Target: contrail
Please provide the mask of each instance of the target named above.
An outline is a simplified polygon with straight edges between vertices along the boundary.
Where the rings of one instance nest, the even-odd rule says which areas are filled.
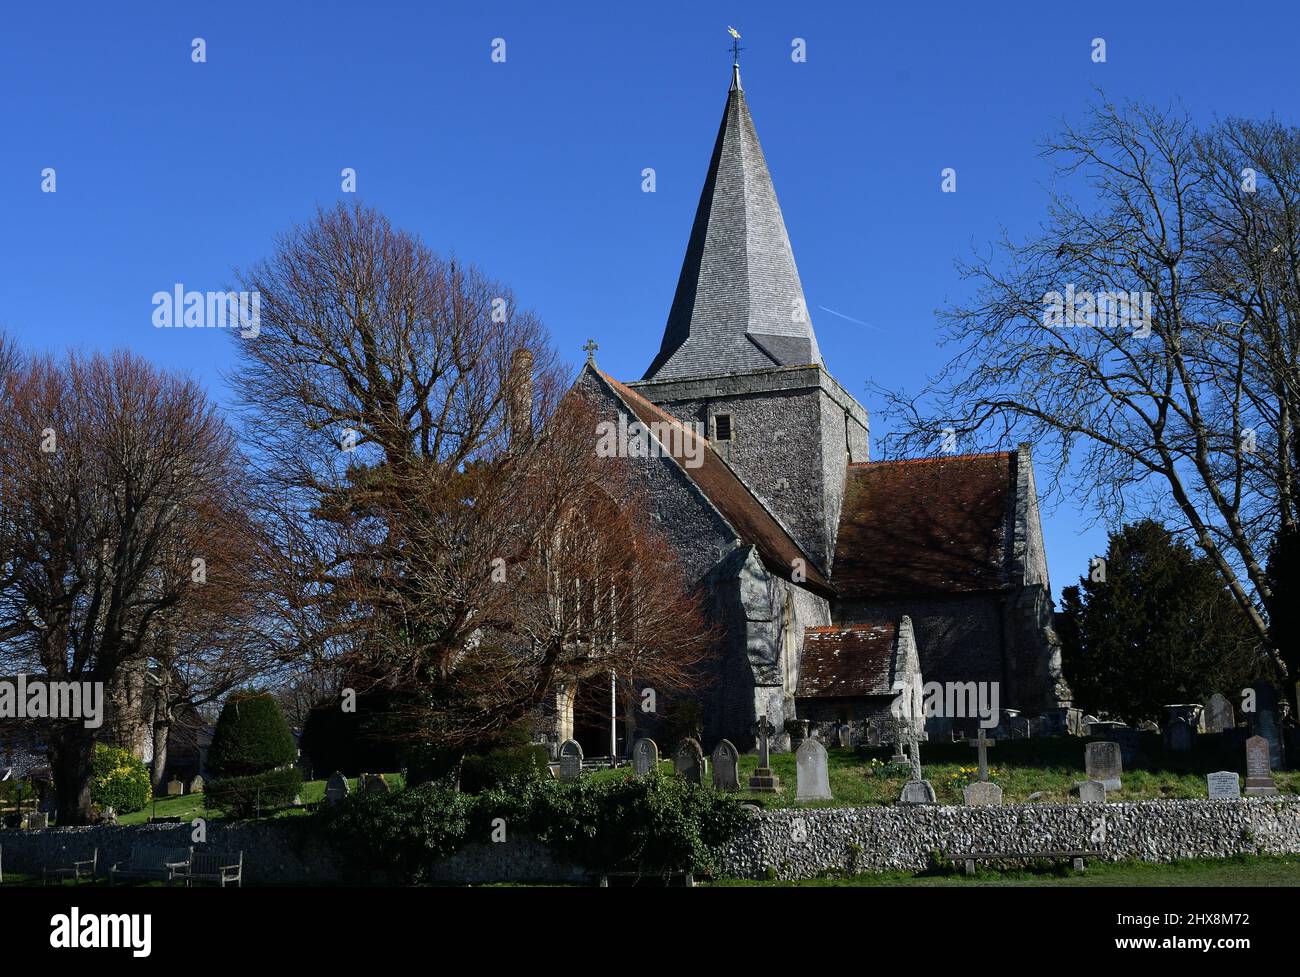
[[[885,331],[882,328],[831,309],[823,305],[818,305],[819,308],[833,315],[877,331]]]

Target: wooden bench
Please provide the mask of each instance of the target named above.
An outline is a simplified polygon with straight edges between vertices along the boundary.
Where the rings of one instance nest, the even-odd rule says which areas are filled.
[[[992,863],[1018,861],[1029,861],[1039,859],[1054,861],[1071,860],[1073,871],[1080,872],[1085,870],[1085,859],[1104,857],[1104,853],[1096,850],[1041,850],[1043,851],[981,852],[949,853],[945,856],[955,864],[964,863],[965,874],[973,876],[977,862]]]
[[[201,850],[195,854],[181,876],[189,888],[195,881],[216,883],[223,887],[232,882],[236,887],[242,887],[242,878],[243,856],[242,850],[237,853],[219,851],[209,852]]]
[[[79,883],[82,878],[94,879],[97,869],[98,850],[96,847],[89,858],[74,860],[68,863],[51,867],[43,867],[42,874],[42,886],[52,878],[61,884],[65,878],[72,878],[75,884]]]
[[[192,849],[140,844],[132,846],[131,855],[126,862],[113,863],[109,871],[110,885],[124,879],[147,881],[166,881],[169,885],[191,861]]]

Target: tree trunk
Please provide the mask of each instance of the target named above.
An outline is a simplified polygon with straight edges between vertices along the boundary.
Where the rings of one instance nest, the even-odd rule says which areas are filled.
[[[171,722],[167,720],[158,720],[153,724],[153,757],[151,779],[156,794],[162,783],[166,770]]]
[[[91,786],[93,775],[94,731],[75,726],[57,733],[52,739],[49,752],[55,790],[57,822],[59,826],[84,825],[91,823]]]

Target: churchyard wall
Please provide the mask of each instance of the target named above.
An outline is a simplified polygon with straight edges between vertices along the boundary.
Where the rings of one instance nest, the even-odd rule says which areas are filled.
[[[792,879],[839,873],[924,869],[932,862],[932,853],[970,851],[1025,852],[1068,849],[1099,850],[1106,860],[1168,861],[1183,858],[1209,858],[1248,854],[1300,854],[1300,798],[1249,798],[1237,801],[1169,800],[1122,803],[985,807],[946,806],[796,809],[757,813],[749,829],[727,846],[722,856],[723,874],[735,877]],[[211,848],[243,850],[248,884],[326,884],[344,881],[341,859],[324,842],[290,820],[211,826],[207,840]],[[0,832],[5,871],[39,874],[41,867],[98,846],[101,868],[128,857],[133,844],[188,846],[191,828],[187,825],[145,825]],[[595,878],[589,870],[558,860],[532,838],[516,837],[506,844],[471,844],[432,867],[435,882],[471,884],[501,881],[580,882]]]

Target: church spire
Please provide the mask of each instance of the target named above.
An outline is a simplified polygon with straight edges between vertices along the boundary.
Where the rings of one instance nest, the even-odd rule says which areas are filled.
[[[737,45],[733,45],[731,84],[660,349],[642,380],[662,380],[747,371],[785,365],[821,364],[821,358],[781,212],[740,81]]]

